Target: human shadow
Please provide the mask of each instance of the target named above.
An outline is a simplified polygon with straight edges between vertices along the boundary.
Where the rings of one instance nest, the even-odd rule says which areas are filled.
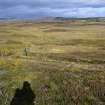
[[[35,105],[35,100],[36,96],[31,88],[31,86],[29,82],[25,81],[23,84],[23,85],[22,89],[17,88],[14,96],[10,104],[11,105]]]

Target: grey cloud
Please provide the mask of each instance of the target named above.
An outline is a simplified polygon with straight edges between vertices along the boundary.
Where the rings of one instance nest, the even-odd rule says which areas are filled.
[[[102,0],[90,0],[92,1],[86,0],[72,0],[74,1],[68,0],[51,0],[53,1],[49,0],[0,0],[0,17],[7,17],[24,18],[38,17],[47,16],[58,16],[75,17],[73,16],[78,17],[82,17],[99,16],[104,16],[105,10],[105,0],[101,1]]]

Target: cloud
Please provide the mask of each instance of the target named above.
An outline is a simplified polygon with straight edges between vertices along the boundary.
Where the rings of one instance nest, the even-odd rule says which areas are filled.
[[[51,16],[57,16],[74,17],[94,17],[103,16],[101,17],[105,16],[105,0],[94,0],[88,1],[90,0],[72,0],[74,1],[68,0],[52,0],[54,1],[48,0],[0,0],[0,17],[4,17],[7,18],[5,17],[22,18],[30,18],[34,17]]]

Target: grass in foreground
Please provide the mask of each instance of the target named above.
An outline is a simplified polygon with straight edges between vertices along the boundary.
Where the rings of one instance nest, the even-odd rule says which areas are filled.
[[[79,23],[75,24],[71,23],[45,23],[23,22],[6,22],[4,23],[0,23],[0,97],[0,105],[9,105],[14,95],[16,88],[21,88],[24,81],[28,81],[30,83],[33,90],[36,95],[35,105],[104,105],[105,103],[105,63],[105,28],[104,23],[98,22],[100,23]],[[27,55],[26,57],[25,47],[27,50]]]

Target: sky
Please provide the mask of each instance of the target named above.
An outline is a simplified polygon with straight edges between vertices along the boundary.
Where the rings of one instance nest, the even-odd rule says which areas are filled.
[[[84,17],[82,18],[89,17],[104,17],[105,15],[105,0],[0,0],[0,18],[30,18],[47,17],[81,17],[79,18]]]

